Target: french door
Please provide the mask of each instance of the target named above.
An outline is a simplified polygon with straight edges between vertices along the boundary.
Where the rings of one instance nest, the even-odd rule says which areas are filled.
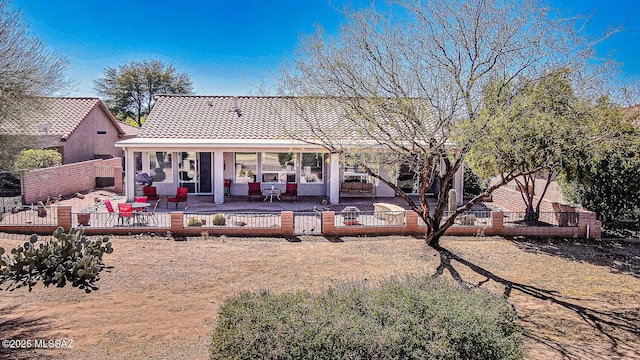
[[[178,179],[180,187],[186,187],[189,193],[198,194],[212,194],[212,157],[210,152],[178,152]]]

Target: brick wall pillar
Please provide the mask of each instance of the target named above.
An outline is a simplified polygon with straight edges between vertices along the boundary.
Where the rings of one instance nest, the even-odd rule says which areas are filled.
[[[406,213],[406,231],[410,233],[420,233],[420,231],[418,227],[419,216],[418,215],[415,211],[411,210],[407,210]]]
[[[62,227],[65,231],[65,232],[69,232],[72,226],[72,210],[71,206],[60,206],[56,207],[57,211],[58,226]]]
[[[293,236],[294,234],[294,215],[293,211],[282,211],[281,214],[281,227],[282,235],[285,236]]]
[[[179,212],[175,211],[170,213],[170,231],[174,233],[181,233],[184,229],[184,219],[183,212]]]
[[[499,211],[494,211],[491,213],[492,219],[492,227],[495,229],[502,229],[504,226],[504,216],[503,212]]]
[[[578,211],[578,227],[580,232],[586,237],[598,239],[601,238],[601,231],[602,223],[596,219],[596,213],[589,211]],[[588,229],[588,235],[587,232],[587,227]]]
[[[331,211],[323,211],[322,214],[322,229],[323,235],[328,236],[334,235],[335,233],[335,212]]]
[[[122,195],[124,190],[123,179],[123,172],[122,167],[114,167],[113,169],[114,183],[114,193]]]

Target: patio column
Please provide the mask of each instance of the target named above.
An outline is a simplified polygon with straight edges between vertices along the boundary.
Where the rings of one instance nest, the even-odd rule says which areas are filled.
[[[340,177],[339,154],[337,153],[330,153],[330,169],[329,192],[329,200],[331,204],[338,204],[340,200],[339,196],[340,184]]]
[[[134,152],[128,148],[125,148],[125,176],[126,174],[125,183],[125,196],[129,201],[133,201],[135,194],[135,159]]]
[[[462,205],[464,200],[464,165],[463,163],[454,175],[455,182],[454,186],[457,194],[458,194],[457,199],[458,205]]]
[[[213,152],[214,156],[214,172],[213,170],[214,177],[213,181],[214,185],[213,192],[214,190],[214,203],[219,204],[224,204],[224,161],[223,154],[224,154],[222,150],[218,150]]]

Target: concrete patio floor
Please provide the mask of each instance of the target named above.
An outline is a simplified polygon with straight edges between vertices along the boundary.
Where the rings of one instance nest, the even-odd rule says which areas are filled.
[[[225,200],[224,204],[214,204],[211,195],[189,195],[186,210],[184,203],[180,203],[176,209],[176,203],[169,203],[167,207],[166,196],[161,196],[161,202],[157,210],[161,212],[173,211],[200,212],[230,211],[235,212],[270,212],[291,211],[312,212],[314,208],[331,211],[339,212],[347,206],[354,206],[363,211],[371,211],[374,209],[373,204],[379,202],[389,203],[397,205],[407,209],[409,208],[405,200],[399,197],[379,197],[341,198],[340,203],[323,206],[322,201],[326,197],[309,197],[301,196],[291,202],[287,198],[280,201],[274,197],[272,201],[254,198],[249,202],[247,196],[225,196]],[[435,199],[429,198],[429,205],[435,205]]]

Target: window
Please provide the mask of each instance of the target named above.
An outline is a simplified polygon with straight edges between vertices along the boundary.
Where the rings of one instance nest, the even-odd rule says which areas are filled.
[[[150,152],[149,155],[149,162],[150,174],[154,183],[169,183],[173,182],[172,154],[173,153],[167,152]]]
[[[294,153],[278,153],[266,152],[262,154],[262,182],[273,183],[296,182],[296,157]]]
[[[256,181],[257,157],[257,153],[235,153],[235,183],[247,183]]]
[[[300,183],[323,183],[323,171],[324,157],[323,153],[301,153],[301,174]]]
[[[378,180],[370,176],[369,176],[363,166],[357,165],[351,160],[346,160],[343,171],[343,182],[353,182],[374,183],[377,187],[378,183]],[[378,166],[373,165],[369,165],[374,172],[379,172]]]
[[[107,133],[107,131],[103,130],[98,130],[97,133],[99,135],[106,135]]]

